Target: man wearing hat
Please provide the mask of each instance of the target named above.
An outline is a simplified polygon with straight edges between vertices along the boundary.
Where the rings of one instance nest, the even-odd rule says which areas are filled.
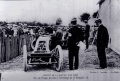
[[[109,38],[108,31],[106,27],[102,25],[102,23],[101,19],[96,20],[95,22],[98,27],[97,40],[97,48],[98,56],[100,63],[100,68],[98,69],[103,69],[107,68],[106,58],[105,49],[106,47],[107,49]]]
[[[79,47],[76,45],[81,41],[83,41],[83,33],[81,29],[79,27],[78,29],[77,22],[76,18],[73,18],[71,22],[71,28],[69,29],[67,34],[64,38],[66,39],[68,36],[68,46],[69,60],[69,68],[70,70],[77,69],[78,69],[79,59]],[[73,69],[73,59],[75,56],[75,60],[74,65],[75,66]]]
[[[5,32],[7,36],[8,37],[9,37],[13,36],[14,32],[12,29],[12,25],[11,24],[7,24],[6,31]]]

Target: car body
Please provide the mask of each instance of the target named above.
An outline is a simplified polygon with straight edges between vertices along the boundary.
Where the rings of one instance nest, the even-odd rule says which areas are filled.
[[[47,64],[45,65],[52,64],[50,65],[54,64],[55,65],[55,69],[56,71],[60,71],[62,67],[63,62],[63,58],[62,49],[60,45],[57,45],[54,49],[50,50],[51,42],[51,35],[43,35],[39,36],[36,42],[34,50],[30,53],[28,54],[26,49],[26,45],[25,44],[23,48],[24,52],[24,56],[23,54],[24,58],[24,71],[25,71],[29,70],[27,68],[29,67],[26,65],[36,65]]]

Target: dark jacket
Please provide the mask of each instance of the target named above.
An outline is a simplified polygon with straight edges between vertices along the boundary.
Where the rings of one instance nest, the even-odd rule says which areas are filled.
[[[109,39],[109,36],[107,28],[102,25],[100,25],[98,29],[97,40],[97,46],[103,46],[107,47]]]
[[[71,34],[71,37],[68,38],[68,47],[73,47],[78,45],[76,43],[80,42],[78,41],[83,41],[83,33],[81,29],[79,28],[77,28],[79,27],[75,25],[76,26],[72,26],[74,27],[70,28],[68,32]],[[66,38],[68,35],[68,33],[65,37],[65,40]]]
[[[6,28],[6,32],[5,30],[6,35],[13,35],[14,33],[14,31],[12,29]]]

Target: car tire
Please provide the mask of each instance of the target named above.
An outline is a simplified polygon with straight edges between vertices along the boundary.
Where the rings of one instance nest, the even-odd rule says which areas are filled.
[[[55,49],[56,49],[56,54],[59,55],[58,62],[55,66],[55,70],[59,72],[62,68],[63,66],[63,54],[62,49],[60,45],[57,45]]]

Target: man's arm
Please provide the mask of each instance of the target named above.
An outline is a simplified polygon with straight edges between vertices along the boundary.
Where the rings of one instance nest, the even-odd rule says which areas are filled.
[[[79,29],[78,33],[79,31],[78,35],[79,34],[76,40],[77,45],[79,42],[84,40],[83,33],[81,29]]]
[[[107,45],[105,45],[107,48],[109,40],[109,36],[107,28],[105,28],[105,44]]]

